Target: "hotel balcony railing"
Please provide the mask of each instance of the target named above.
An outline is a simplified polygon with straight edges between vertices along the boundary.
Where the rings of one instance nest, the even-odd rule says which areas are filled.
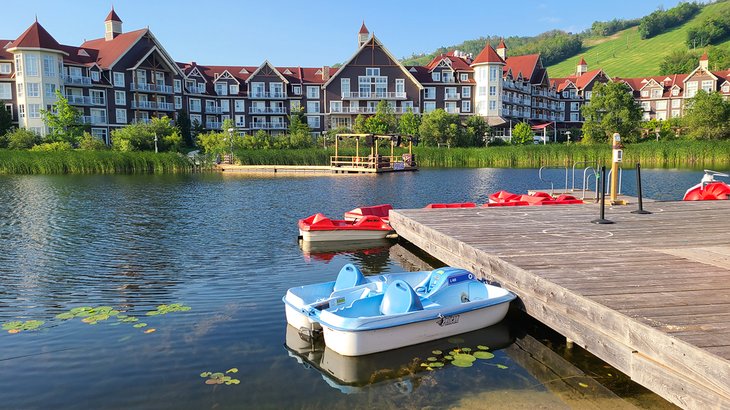
[[[286,129],[287,127],[288,126],[284,123],[276,122],[253,122],[251,123],[250,124],[250,128],[253,129],[275,129],[273,130]]]
[[[249,114],[286,114],[286,109],[283,107],[268,107],[262,108],[250,107],[249,110]]]
[[[222,124],[221,122],[209,121],[207,121],[206,124],[206,128],[209,129],[220,129]]]
[[[372,100],[381,99],[406,99],[406,92],[351,92],[342,94],[342,99],[368,99]]]
[[[376,107],[337,107],[329,109],[331,114],[376,114]],[[409,107],[392,107],[393,113],[396,114],[403,114],[407,112]],[[414,114],[419,114],[419,107],[410,107]]]
[[[172,103],[151,101],[131,101],[131,109],[145,109],[149,110],[170,111],[174,111],[174,104]]]
[[[80,119],[81,123],[85,124],[98,125],[103,125],[107,124],[107,120],[105,116],[81,116]]]
[[[185,87],[185,88],[188,93],[195,94],[205,94],[206,90],[205,86],[189,86],[189,85]]]
[[[173,94],[173,86],[144,83],[133,83],[129,86],[131,91],[138,91],[152,93],[158,93]]]
[[[236,124],[235,122],[235,127],[240,128],[245,128],[246,126],[246,124],[241,122],[237,122]]]
[[[105,101],[103,98],[86,96],[70,95],[65,97],[71,105],[101,105],[101,106],[105,105]]]
[[[445,83],[455,83],[455,78],[453,77],[442,77],[442,82]]]
[[[443,110],[447,113],[452,114],[460,114],[460,109],[458,108],[446,108]]]
[[[461,97],[460,93],[449,93],[445,94],[445,100],[459,100]]]
[[[148,118],[135,118],[129,123],[134,124],[148,124],[152,121]]]
[[[254,91],[250,91],[249,94],[249,98],[256,99],[283,99],[287,98],[286,93],[282,92],[274,92]]]
[[[75,85],[90,86],[92,85],[92,81],[91,77],[79,76],[64,76],[64,83],[67,85]]]
[[[222,114],[222,112],[223,112],[221,107],[211,106],[206,106],[205,108],[205,112],[209,114]]]

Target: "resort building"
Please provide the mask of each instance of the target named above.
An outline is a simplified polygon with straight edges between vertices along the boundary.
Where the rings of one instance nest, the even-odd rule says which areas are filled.
[[[588,65],[582,57],[573,75],[563,78],[550,78],[538,54],[510,56],[503,40],[495,49],[488,43],[476,57],[457,50],[437,56],[425,66],[404,66],[363,23],[356,36],[357,46],[353,55],[338,69],[325,65],[319,67],[275,66],[267,60],[258,65],[220,66],[175,62],[148,28],[124,33],[121,19],[113,8],[104,21],[104,36],[76,46],[59,44],[37,20],[15,40],[0,40],[0,107],[9,111],[15,124],[45,136],[47,131],[40,111],[53,109],[57,90],[77,109],[93,135],[108,142],[112,130],[135,122],[148,122],[151,118],[167,116],[173,120],[182,112],[186,112],[194,124],[206,131],[220,130],[225,119],[233,120],[234,129],[224,131],[253,134],[261,130],[274,135],[288,132],[290,114],[302,114],[314,136],[332,129],[353,128],[356,116],[374,114],[380,101],[386,101],[397,116],[410,111],[420,115],[439,109],[464,117],[482,115],[498,136],[509,136],[514,125],[525,120],[549,138],[554,140],[564,131],[582,126],[581,108],[591,97],[593,87],[599,82],[622,81],[633,90],[635,99],[643,106],[645,119],[667,119],[681,116],[685,100],[694,96],[697,90],[718,91],[730,98],[730,70],[711,72],[705,54],[693,73],[641,78],[610,78],[602,69],[588,71]]]

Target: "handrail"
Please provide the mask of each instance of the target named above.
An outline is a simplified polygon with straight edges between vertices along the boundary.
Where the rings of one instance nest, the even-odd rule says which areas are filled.
[[[597,194],[598,190],[598,185],[599,179],[598,181],[599,172],[597,168],[590,167],[586,167],[584,170],[583,177],[582,198],[580,199],[584,200],[588,181],[591,176],[591,175],[594,177],[595,183],[595,191]],[[592,174],[590,174],[586,174],[588,170],[593,170]]]
[[[617,194],[620,195],[623,193],[621,191],[622,187],[622,180],[623,168],[619,167],[618,185],[617,190]],[[611,179],[612,173],[612,169],[608,171],[607,180],[608,181],[612,180]]]
[[[590,166],[586,168],[592,168],[595,170],[598,166],[597,161],[578,161],[573,164],[572,169],[572,186],[571,191],[575,191],[575,169],[577,165],[582,164],[591,164],[594,166],[590,167]],[[586,172],[584,168],[584,170],[584,185],[585,183],[585,174]]]
[[[539,169],[538,175],[539,179],[543,182],[548,183],[551,185],[551,195],[554,195],[554,185],[553,181],[551,181],[543,179],[542,174],[543,169],[552,168],[556,169],[560,169],[564,167],[550,167],[544,166]],[[565,169],[565,180],[566,184],[565,187],[565,191],[567,191],[568,170],[567,166],[563,169]]]

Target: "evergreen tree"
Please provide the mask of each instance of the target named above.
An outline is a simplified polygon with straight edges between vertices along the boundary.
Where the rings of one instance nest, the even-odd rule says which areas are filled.
[[[194,141],[192,133],[192,125],[188,113],[184,110],[179,110],[177,116],[176,125],[179,130],[181,135],[183,139],[184,144],[189,147],[194,147]]]
[[[0,136],[4,136],[5,134],[9,132],[12,127],[12,117],[9,111],[4,109],[4,105],[5,101],[0,101]]]
[[[356,118],[354,123],[353,128],[354,133],[363,134],[369,133],[368,132],[366,123],[367,119],[368,118],[361,114],[359,114]]]

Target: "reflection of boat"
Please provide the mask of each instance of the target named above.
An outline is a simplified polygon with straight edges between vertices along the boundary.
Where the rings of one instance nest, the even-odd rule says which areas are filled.
[[[577,204],[585,203],[572,195],[562,194],[556,197],[544,192],[536,192],[532,194],[523,195],[517,194],[502,190],[495,193],[489,196],[489,203],[485,204],[484,207],[522,206],[558,205]]]
[[[299,220],[298,225],[301,238],[305,241],[332,241],[381,239],[385,238],[394,232],[388,223],[384,222],[380,217],[370,215],[362,217],[359,221],[332,220],[322,214],[318,213],[309,217]]]
[[[322,327],[326,345],[337,353],[348,356],[359,356],[398,348],[470,331],[496,324],[503,319],[507,312],[510,303],[516,296],[507,290],[478,281],[471,272],[457,268],[440,268],[431,272],[427,278],[414,289],[411,283],[396,279],[381,291],[350,298],[335,307],[319,311],[319,322]]]
[[[708,200],[725,200],[730,199],[730,185],[723,182],[715,181],[714,177],[728,177],[728,174],[721,173],[710,170],[704,170],[705,174],[700,183],[687,190],[684,196],[683,200],[687,201]]]
[[[389,211],[393,209],[390,204],[382,204],[380,205],[368,206],[356,208],[344,214],[344,219],[350,221],[356,221],[360,219],[364,216],[370,215],[380,217],[384,221],[388,223]]]
[[[374,240],[354,241],[326,241],[322,242],[298,241],[306,261],[314,260],[326,262],[331,261],[337,254],[361,254],[365,256],[378,254],[386,252],[394,243],[387,239],[378,239]]]
[[[393,388],[402,393],[409,393],[419,386],[420,375],[427,371],[421,364],[437,350],[446,352],[457,347],[469,347],[473,349],[480,345],[487,345],[492,352],[510,346],[515,339],[506,323],[502,322],[490,327],[459,335],[459,340],[440,339],[416,345],[362,357],[343,356],[326,347],[321,342],[309,343],[301,338],[297,329],[287,325],[286,334],[286,347],[290,356],[306,367],[313,367],[322,373],[322,377],[328,384],[344,393],[353,393],[368,387],[384,386],[388,388]]]

